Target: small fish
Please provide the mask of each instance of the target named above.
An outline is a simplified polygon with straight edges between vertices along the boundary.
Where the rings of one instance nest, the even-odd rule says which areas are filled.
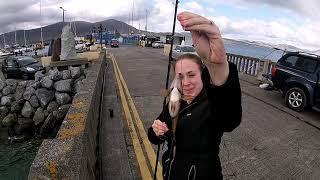
[[[172,89],[169,96],[169,105],[168,105],[170,116],[173,118],[177,116],[180,109],[180,101],[182,97],[181,92],[180,94],[181,88],[181,79],[176,76],[173,81],[171,85],[170,89]]]

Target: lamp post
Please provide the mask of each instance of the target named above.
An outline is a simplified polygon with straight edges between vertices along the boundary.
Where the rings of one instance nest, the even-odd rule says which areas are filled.
[[[103,28],[101,23],[98,28],[100,37],[100,47],[102,50],[102,36]]]
[[[63,25],[65,21],[64,20],[64,13],[66,10],[62,7],[59,8],[62,9],[63,17]]]

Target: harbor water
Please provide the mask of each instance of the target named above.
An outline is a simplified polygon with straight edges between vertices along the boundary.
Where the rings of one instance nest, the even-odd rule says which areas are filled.
[[[29,168],[31,165],[36,154],[37,150],[40,145],[42,141],[38,139],[34,139],[26,141],[27,142],[17,143],[12,143],[6,139],[0,139],[0,179],[3,180],[23,180],[27,179]]]

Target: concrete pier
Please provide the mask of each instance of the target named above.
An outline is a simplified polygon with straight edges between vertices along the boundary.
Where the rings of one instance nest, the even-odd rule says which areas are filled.
[[[122,46],[118,48],[108,48],[105,61],[97,62],[96,71],[88,84],[87,88],[82,96],[87,98],[82,99],[85,103],[82,110],[85,116],[81,127],[77,134],[69,133],[62,133],[65,129],[76,130],[75,126],[63,125],[57,139],[45,140],[30,170],[29,179],[151,179],[153,175],[157,147],[150,144],[147,139],[146,132],[148,128],[161,111],[163,99],[160,95],[160,89],[165,87],[165,81],[168,62],[168,57],[164,54],[162,49],[145,48],[134,46]],[[267,91],[259,88],[257,77],[245,73],[239,73],[242,95],[243,117],[241,125],[231,133],[225,133],[222,140],[220,154],[223,171],[224,179],[316,179],[320,177],[320,113],[312,110],[308,110],[298,113],[287,108],[280,93],[275,91]],[[77,118],[73,111],[80,111],[80,101],[74,100],[70,113],[66,118],[66,121]],[[161,173],[156,176],[161,180]],[[161,148],[160,156],[164,150]],[[158,170],[162,168],[160,163]]]

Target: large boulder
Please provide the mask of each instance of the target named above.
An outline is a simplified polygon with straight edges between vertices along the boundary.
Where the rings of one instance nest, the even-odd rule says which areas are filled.
[[[61,80],[54,83],[54,87],[57,91],[62,92],[71,92],[72,90],[72,84],[73,80],[72,79],[68,79],[66,80]]]
[[[15,89],[17,87],[18,83],[18,81],[14,79],[6,79],[6,82],[7,86],[11,86]]]
[[[25,100],[29,100],[30,99],[32,95],[36,94],[36,90],[32,87],[27,87],[25,93],[24,91],[23,97]]]
[[[69,70],[63,70],[62,73],[62,78],[63,80],[70,79],[71,79],[71,71]]]
[[[66,115],[71,105],[69,104],[65,104],[67,105],[63,105],[58,108],[58,110],[54,111],[52,112],[54,113],[52,113],[54,117],[55,117],[57,121],[62,121]]]
[[[27,82],[27,87],[32,86],[30,85],[37,81],[33,80],[30,80],[28,81]]]
[[[34,109],[28,101],[26,101],[21,111],[21,115],[26,118],[30,118],[33,114],[34,113]]]
[[[75,48],[75,44],[74,35],[71,30],[71,26],[67,25],[63,28],[61,36],[61,54],[60,59],[63,60],[67,60],[76,58],[77,56]]]
[[[48,105],[46,111],[47,109],[48,113],[50,113],[58,109],[59,108],[59,104],[55,101],[51,101]]]
[[[79,81],[75,83],[73,88],[76,93],[79,93],[83,84],[82,81]]]
[[[28,82],[29,81],[22,81],[18,82],[18,87],[23,88],[25,88],[27,86]]]
[[[31,88],[37,89],[41,87],[41,82],[39,81],[30,81],[28,85],[26,86],[31,87],[33,87]]]
[[[4,106],[0,106],[0,112],[1,116],[6,116],[9,112],[9,111],[8,107]]]
[[[1,90],[6,86],[6,82],[0,79],[0,90]]]
[[[48,90],[45,88],[39,88],[41,89],[37,89],[36,94],[37,97],[40,102],[41,107],[45,108],[48,104],[48,103],[54,99],[54,91],[52,90]]]
[[[22,106],[24,102],[23,98],[22,100],[21,98],[20,100],[12,102],[10,109],[11,109],[11,112],[19,113],[21,110]]]
[[[40,71],[39,71],[35,73],[34,78],[35,76],[35,81],[39,81],[44,77],[46,76]]]
[[[56,120],[53,115],[54,114],[50,113],[44,122],[40,129],[40,133],[41,135],[45,135],[49,133],[50,133],[50,132],[54,127]]]
[[[13,86],[7,86],[2,89],[2,93],[4,96],[15,93],[15,87]]]
[[[11,113],[7,115],[2,121],[2,123],[3,125],[9,127],[7,126],[11,126],[13,125],[18,121],[17,116],[16,114],[11,114]]]
[[[62,93],[56,92],[55,95],[56,100],[58,104],[63,105],[68,104],[71,100],[71,96],[70,98],[69,94],[65,93]]]
[[[46,118],[51,112],[47,111],[49,110],[44,110],[44,114]]]
[[[71,72],[71,76],[73,79],[77,79],[78,78],[82,75],[81,70],[81,68],[79,67],[71,67],[69,68]]]
[[[1,106],[10,106],[14,99],[12,96],[3,96],[1,99],[1,104],[0,102]]]
[[[45,117],[44,111],[43,108],[39,107],[36,111],[33,118],[34,124],[37,125],[44,121]]]
[[[41,82],[42,87],[44,87],[48,89],[51,89],[53,86],[53,80],[52,80],[47,76],[46,76],[42,78],[40,82]]]
[[[22,86],[18,86],[16,89],[16,91],[14,95],[15,100],[17,101],[23,98],[23,95],[25,91],[25,88]]]
[[[52,69],[48,71],[48,75],[49,79],[54,80],[52,81],[57,81],[62,79],[62,73],[56,69]]]
[[[39,107],[39,103],[38,98],[34,95],[32,96],[31,97],[29,101],[32,107],[34,108],[38,108]]]

